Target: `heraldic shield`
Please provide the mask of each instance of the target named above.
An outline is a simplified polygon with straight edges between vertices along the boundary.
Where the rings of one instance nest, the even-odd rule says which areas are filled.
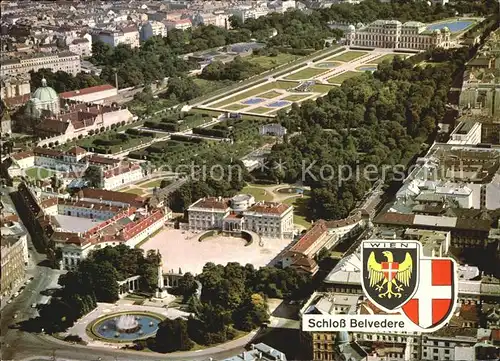
[[[417,290],[419,282],[421,246],[419,242],[414,241],[380,240],[364,240],[361,247],[362,275],[361,283],[366,296],[377,307],[386,312],[393,312],[399,308],[407,302],[413,297]]]

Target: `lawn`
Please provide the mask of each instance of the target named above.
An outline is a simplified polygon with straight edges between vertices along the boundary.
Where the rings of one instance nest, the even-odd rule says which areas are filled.
[[[262,107],[258,107],[253,109],[248,110],[248,112],[253,113],[262,114],[270,112],[274,110],[273,108]]]
[[[272,99],[281,95],[283,94],[273,90],[270,91],[263,94],[260,94],[257,96],[261,98]]]
[[[307,80],[315,77],[330,70],[331,69],[325,68],[320,69],[316,68],[309,68],[309,67],[294,73],[290,74],[285,77],[284,79],[293,80]]]
[[[349,62],[358,58],[366,54],[367,54],[367,52],[357,51],[348,51],[346,52],[328,59],[327,60],[341,61],[345,62]]]
[[[295,87],[300,84],[297,82],[293,82],[277,81],[275,82],[271,82],[265,83],[259,86],[249,90],[236,94],[216,103],[211,103],[207,105],[213,108],[222,108],[227,105],[233,103],[237,102],[244,99],[275,89],[287,89]]]
[[[310,197],[306,195],[302,196],[296,196],[285,199],[283,202],[290,205],[293,205],[294,209],[294,224],[302,226],[307,229],[311,226],[311,222],[306,220],[307,204],[308,200]]]
[[[157,180],[150,181],[145,183],[141,183],[140,186],[143,187],[150,188],[159,187],[161,183],[162,180],[161,179],[157,179]]]
[[[242,104],[238,103],[232,103],[234,104],[230,104],[223,107],[227,110],[235,111],[248,107],[249,105]]]
[[[279,53],[278,56],[273,57],[269,56],[256,56],[246,57],[245,60],[251,63],[260,65],[263,69],[268,70],[289,62],[293,61],[301,57],[299,56],[286,53]]]
[[[311,91],[320,93],[325,94],[335,87],[336,86],[324,84],[314,84],[316,85],[312,86]]]
[[[144,194],[143,190],[138,188],[129,188],[122,191],[120,192],[126,193],[133,194],[141,196]]]
[[[282,99],[283,100],[295,102],[302,100],[307,97],[311,95],[307,94],[309,95],[297,95],[293,94],[295,95],[290,95]]]
[[[379,64],[385,61],[392,62],[392,60],[396,55],[400,56],[404,58],[406,56],[399,54],[387,54],[380,57],[370,61],[371,63],[375,64]]]
[[[40,167],[34,167],[27,169],[25,172],[26,176],[33,179],[45,179],[50,177],[57,172],[54,171],[49,169],[48,169]]]
[[[363,74],[364,73],[353,71],[347,71],[343,73],[342,73],[327,80],[330,83],[340,84],[343,82],[347,79]]]
[[[272,201],[273,197],[272,194],[264,189],[252,187],[251,186],[247,186],[242,189],[241,193],[248,194],[252,195],[255,199],[257,201]]]

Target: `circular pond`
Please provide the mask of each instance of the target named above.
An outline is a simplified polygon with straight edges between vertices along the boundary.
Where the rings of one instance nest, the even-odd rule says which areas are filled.
[[[150,313],[132,312],[110,314],[94,321],[91,327],[92,336],[109,341],[122,342],[128,342],[143,338],[149,337],[156,333],[159,324],[163,318],[161,315]]]
[[[301,194],[305,193],[305,190],[303,188],[295,187],[288,187],[284,188],[282,188],[275,190],[279,193],[286,194]]]

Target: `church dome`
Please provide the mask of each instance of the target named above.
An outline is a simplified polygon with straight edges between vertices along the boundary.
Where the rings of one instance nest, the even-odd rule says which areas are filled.
[[[347,31],[352,33],[353,32],[357,31],[356,30],[355,26],[351,24],[348,26],[348,27]]]
[[[46,79],[42,79],[42,86],[36,89],[32,97],[39,100],[43,103],[47,103],[52,102],[58,100],[58,95],[54,89],[48,86],[47,85]]]
[[[445,27],[442,28],[442,32],[449,33],[450,31],[450,29],[449,28],[445,26]]]

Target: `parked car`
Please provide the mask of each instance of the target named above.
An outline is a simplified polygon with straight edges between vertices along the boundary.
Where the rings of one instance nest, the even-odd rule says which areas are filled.
[[[34,308],[38,307],[37,306],[37,303],[32,303],[31,307]]]
[[[19,294],[19,292],[15,292],[13,295],[13,298],[17,297]]]
[[[18,313],[14,313],[13,317],[15,320],[18,316]]]

